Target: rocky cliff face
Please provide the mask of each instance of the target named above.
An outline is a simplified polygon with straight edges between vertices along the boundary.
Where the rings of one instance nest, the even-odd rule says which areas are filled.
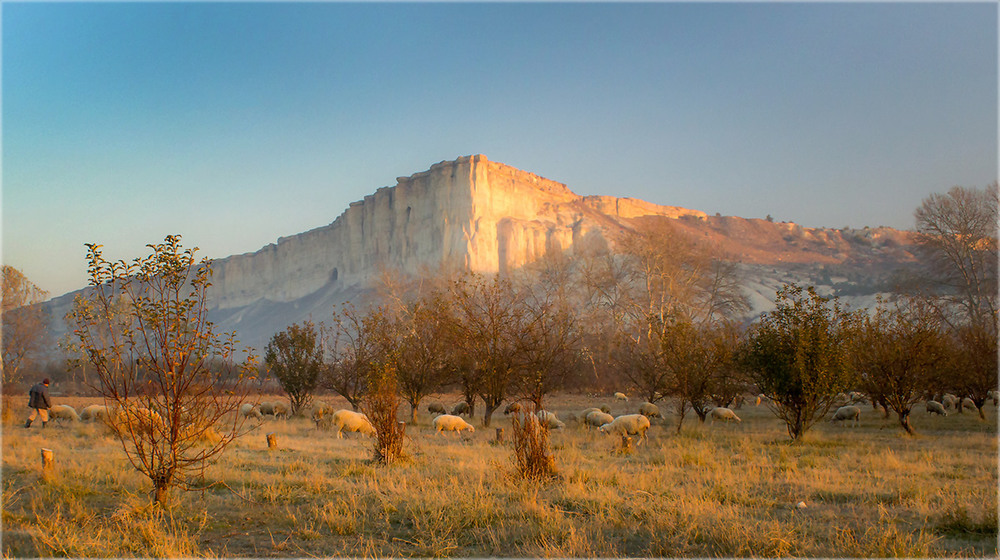
[[[255,252],[215,260],[213,265],[212,318],[223,331],[237,330],[242,343],[261,348],[274,332],[311,317],[318,322],[329,318],[336,304],[359,298],[384,267],[411,274],[448,265],[480,272],[510,271],[539,259],[552,251],[572,255],[591,246],[611,243],[618,232],[649,222],[667,220],[678,230],[714,245],[745,269],[745,286],[756,312],[767,310],[776,289],[786,280],[812,284],[829,292],[858,298],[855,307],[883,288],[894,269],[913,261],[908,233],[885,229],[833,230],[735,217],[708,216],[702,212],[607,196],[577,196],[564,185],[476,155],[433,165],[429,170],[398,179],[395,186],[382,188],[351,205],[330,225],[284,238]],[[72,304],[73,293],[51,300],[52,317],[62,317]],[[55,330],[66,329],[61,320],[52,322]]]
[[[586,243],[600,242],[607,227],[616,225],[617,219],[650,214],[673,217],[685,215],[704,217],[701,213],[628,199],[577,196],[564,185],[476,155],[434,165],[429,170],[406,177],[398,177],[396,186],[383,188],[353,204],[330,225],[279,240],[259,251],[218,260],[214,263],[213,308],[228,309],[251,305],[263,299],[273,302],[291,302],[323,289],[349,290],[363,287],[383,266],[414,274],[422,267],[457,266],[480,272],[504,271],[527,264],[552,251],[575,251]]]

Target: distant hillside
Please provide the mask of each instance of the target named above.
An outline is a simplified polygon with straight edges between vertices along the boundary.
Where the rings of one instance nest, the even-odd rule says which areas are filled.
[[[408,274],[448,264],[480,272],[510,271],[554,251],[571,255],[594,244],[607,244],[618,232],[665,220],[681,231],[718,247],[733,260],[740,263],[755,314],[768,309],[775,292],[786,280],[812,284],[827,293],[842,295],[853,306],[867,305],[877,292],[887,290],[894,271],[913,265],[911,234],[886,228],[855,230],[807,228],[791,223],[707,215],[702,212],[626,198],[575,195],[566,185],[475,155],[433,165],[429,170],[398,179],[394,187],[384,187],[350,206],[329,225],[283,238],[255,252],[215,260],[213,267],[212,318],[223,330],[237,330],[243,343],[262,347],[273,333],[309,317],[319,322],[330,315],[334,305],[361,297],[379,270],[386,265]],[[56,330],[65,331],[61,318],[70,308],[75,292],[50,301]]]

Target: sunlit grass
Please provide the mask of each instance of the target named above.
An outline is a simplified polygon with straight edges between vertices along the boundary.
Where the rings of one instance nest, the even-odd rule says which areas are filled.
[[[118,442],[97,425],[80,425],[24,430],[13,413],[3,425],[3,553],[8,556],[358,556],[475,557],[494,556],[601,557],[644,556],[822,556],[855,557],[985,556],[997,554],[997,434],[995,414],[982,423],[972,415],[913,418],[919,437],[909,437],[868,409],[858,429],[820,423],[798,443],[789,443],[783,426],[763,408],[743,407],[741,425],[703,425],[689,417],[677,436],[672,418],[652,426],[649,443],[626,455],[617,453],[614,439],[572,424],[550,435],[558,478],[540,481],[524,480],[517,474],[509,445],[493,445],[494,430],[480,429],[468,439],[433,434],[426,414],[406,430],[407,461],[387,468],[371,463],[372,444],[365,436],[337,439],[306,420],[266,421],[237,441],[197,481],[205,490],[173,493],[167,511],[150,506],[148,482],[127,464]],[[605,401],[569,394],[549,401],[546,407],[563,415]],[[39,448],[53,449],[57,466],[50,476],[42,476]],[[279,449],[267,449],[266,433],[276,433]],[[615,414],[634,412],[626,404],[611,403]],[[510,429],[509,420],[497,414],[493,425]]]

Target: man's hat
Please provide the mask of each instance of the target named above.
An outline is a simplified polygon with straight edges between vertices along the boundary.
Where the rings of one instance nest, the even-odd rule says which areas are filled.
[[[42,382],[44,385],[48,385],[50,384],[50,380],[48,378],[44,378]]]

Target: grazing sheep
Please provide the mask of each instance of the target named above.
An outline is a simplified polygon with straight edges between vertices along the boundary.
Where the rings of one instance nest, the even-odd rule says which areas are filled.
[[[128,422],[133,428],[143,432],[162,429],[164,425],[162,418],[159,413],[146,407],[132,405],[124,407],[121,413],[118,417],[118,420]]]
[[[239,413],[239,417],[244,418],[252,417],[259,420],[263,417],[261,412],[254,404],[250,403],[244,403],[240,406]]]
[[[621,392],[615,392],[614,395],[615,400],[627,402],[629,400],[627,395]]]
[[[941,415],[947,417],[947,412],[943,404],[934,400],[926,401],[925,407],[927,412],[936,414]]]
[[[258,408],[262,415],[269,415],[273,416],[275,414],[274,409],[274,403],[269,401],[259,402]]]
[[[107,406],[94,404],[96,405],[89,405],[82,410],[80,414],[80,419],[83,421],[94,421],[107,419],[109,415]]]
[[[52,420],[68,420],[72,422],[80,422],[80,417],[74,408],[68,405],[53,405],[49,410],[49,418]]]
[[[432,402],[427,407],[428,412],[434,414],[446,414],[447,410],[445,409],[444,405],[438,402]]]
[[[475,428],[459,416],[455,415],[440,415],[433,419],[433,425],[437,433],[448,431],[460,432],[464,430],[474,433]]]
[[[342,438],[342,432],[358,432],[373,437],[377,433],[367,417],[363,414],[344,409],[335,412],[332,417],[332,423],[337,426],[337,430],[336,434],[338,439]]]
[[[598,428],[603,434],[634,435],[640,435],[639,444],[644,440],[648,441],[647,432],[650,426],[649,419],[641,414],[633,414],[616,417],[612,422],[603,425]]]
[[[512,402],[505,408],[504,413],[506,415],[513,413],[517,413],[521,411],[522,407],[520,403],[516,402]]]
[[[461,414],[469,414],[470,408],[469,404],[466,402],[461,402],[457,404],[452,408],[451,415],[457,416]]]
[[[592,407],[585,410],[581,412],[581,417],[585,417],[591,412],[597,410],[602,412],[606,414],[611,414],[611,410],[609,406],[605,405],[601,405],[600,407]]]
[[[318,429],[329,429],[332,424],[332,416],[335,411],[330,405],[322,402],[313,403],[308,416],[315,424]]]
[[[273,405],[273,411],[275,418],[281,417],[284,419],[288,419],[290,414],[290,410],[288,406],[281,402],[274,402]]]
[[[542,410],[537,413],[538,419],[542,425],[550,429],[561,429],[565,427],[564,423],[558,419],[554,413]]]
[[[723,407],[714,407],[709,413],[713,423],[717,420],[728,421],[734,421],[741,424],[741,419],[731,409]]]
[[[837,409],[830,421],[832,423],[838,422],[844,420],[853,420],[853,424],[855,427],[859,425],[859,422],[861,411],[860,407],[850,405],[846,406],[843,406]]]
[[[950,393],[946,393],[941,397],[941,402],[946,409],[951,408],[958,408],[959,401],[958,397]]]
[[[614,417],[598,409],[592,409],[584,418],[584,422],[585,426],[589,427],[591,426],[599,428],[604,425],[612,423],[614,421]]]
[[[961,407],[959,410],[961,413],[964,408],[965,409],[977,410],[977,407],[974,401],[970,398],[966,397],[966,398],[961,399]]]
[[[663,418],[657,406],[654,404],[646,402],[641,405],[639,409],[639,413],[649,418],[657,417],[658,418]]]

